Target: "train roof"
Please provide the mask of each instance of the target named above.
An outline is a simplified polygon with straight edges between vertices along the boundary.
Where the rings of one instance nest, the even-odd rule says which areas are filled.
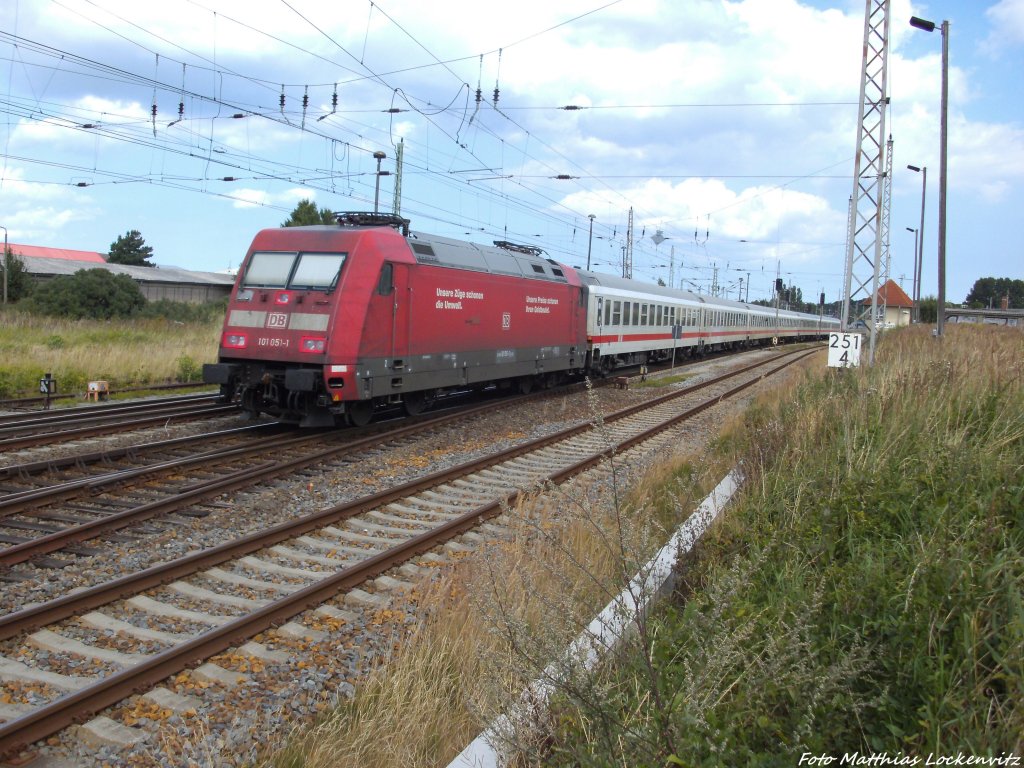
[[[439,266],[564,283],[569,283],[565,268],[552,260],[543,257],[541,249],[531,246],[522,246],[503,242],[502,247],[481,245],[475,243],[419,232],[410,232],[407,240],[418,263]]]
[[[683,299],[699,303],[703,303],[709,298],[692,292],[651,284],[607,274],[575,269],[583,284],[589,286],[599,286],[617,290],[630,291],[665,296],[666,298]]]
[[[638,281],[607,274],[574,269],[585,286],[598,286],[618,290],[642,293],[692,301],[716,309],[727,309],[748,310],[760,313],[770,313],[781,317],[804,318],[811,316],[805,313],[719,297],[714,297]]]

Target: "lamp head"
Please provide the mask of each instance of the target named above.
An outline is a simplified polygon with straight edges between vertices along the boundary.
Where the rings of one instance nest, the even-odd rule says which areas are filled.
[[[910,19],[911,26],[926,31],[931,32],[935,30],[936,25],[934,22],[926,20],[916,16],[912,16]]]

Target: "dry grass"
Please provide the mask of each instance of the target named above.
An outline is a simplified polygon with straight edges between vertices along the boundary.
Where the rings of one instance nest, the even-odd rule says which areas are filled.
[[[660,466],[615,506],[603,502],[609,488],[586,488],[584,482],[527,497],[509,512],[511,537],[490,543],[484,556],[469,558],[439,573],[431,590],[419,600],[425,619],[389,662],[361,687],[354,700],[342,705],[314,729],[296,734],[287,748],[269,758],[267,765],[280,766],[381,768],[395,765],[444,766],[557,658],[580,631],[664,541],[665,528],[678,523],[701,483],[710,484],[711,472],[697,471],[676,456],[671,465]],[[538,744],[516,743],[521,755],[530,754]],[[619,464],[616,481],[624,484],[628,470]]]
[[[35,394],[38,380],[47,371],[56,378],[60,392],[84,391],[87,381],[107,380],[116,388],[174,381],[197,380],[203,363],[216,361],[220,320],[203,323],[183,323],[151,319],[117,321],[59,320],[5,311],[0,317],[0,395],[9,397]]]

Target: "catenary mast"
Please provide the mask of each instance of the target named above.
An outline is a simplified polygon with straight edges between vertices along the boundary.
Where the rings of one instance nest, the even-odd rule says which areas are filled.
[[[890,19],[890,0],[866,0],[862,74],[850,225],[851,229],[847,252],[842,311],[842,328],[845,332],[858,320],[864,320],[870,333],[869,363],[873,363],[877,326],[877,301],[880,269],[883,258],[883,212],[886,207],[886,157],[885,120],[887,104],[887,62]],[[870,301],[868,311],[863,310],[866,300]]]

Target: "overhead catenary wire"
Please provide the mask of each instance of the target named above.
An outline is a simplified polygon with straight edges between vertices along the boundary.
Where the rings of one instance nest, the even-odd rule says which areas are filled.
[[[289,109],[287,104],[278,105],[278,109],[268,108],[269,105],[247,104],[238,99],[232,99],[230,90],[210,94],[194,89],[190,94],[186,88],[186,63],[182,62],[182,81],[180,87],[176,84],[172,87],[179,105],[178,119],[172,123],[187,123],[208,119],[198,114],[185,116],[183,106],[187,101],[192,100],[223,106],[229,110],[238,109],[250,116],[273,121],[276,112],[277,122],[308,132],[310,125],[332,123],[328,130],[312,134],[334,146],[340,142],[353,150],[369,152],[364,142],[371,134],[357,126],[341,113],[336,100],[332,102],[329,113],[326,108],[315,123],[306,122],[304,118],[311,108],[308,102],[303,105],[303,109]],[[555,208],[561,211],[560,215],[550,217],[551,224],[567,227],[570,232],[574,221],[585,212],[566,208],[564,201],[565,194],[546,183],[538,184],[534,182],[550,179],[564,169],[551,167],[551,176],[523,173],[497,173],[491,178],[501,186],[494,189],[487,189],[488,182],[483,178],[471,180],[458,180],[453,183],[463,189],[473,187],[472,195],[489,197],[506,205],[513,204],[509,192],[516,188],[526,194],[523,199],[515,201],[515,205],[534,214],[541,210]],[[510,144],[502,134],[508,132],[495,130],[495,126],[500,124],[496,121],[477,121],[472,126],[483,135],[493,137],[501,149],[503,159],[500,168],[505,167],[504,152],[510,148],[521,156],[523,164],[548,161],[537,154],[529,151],[529,147],[551,150],[555,148],[524,126],[509,123],[518,129],[523,129],[523,140],[518,146]],[[407,103],[410,109],[420,114],[442,115],[452,108],[453,102],[446,105],[437,105],[432,109],[424,105],[417,95],[407,93],[403,90],[389,85],[393,99],[397,94]],[[115,73],[114,69],[98,68],[92,71],[99,73],[105,72],[113,79],[120,79],[125,82],[147,85],[156,94],[159,89],[173,90],[171,85],[163,83],[157,85],[158,77],[142,78],[123,71]],[[602,181],[630,177],[622,175],[601,176],[582,172],[564,175],[574,176],[573,184],[587,187],[595,184],[613,194],[617,194],[617,190],[602,186]],[[417,165],[414,154],[407,155],[407,173],[430,173],[437,184],[448,184],[450,174],[435,174],[422,164]],[[467,151],[470,147],[458,131],[447,132],[439,125],[435,126],[451,139],[455,150],[462,149]],[[266,89],[268,81],[228,72],[226,68],[218,66],[206,70],[219,72],[229,77],[240,77],[248,82],[261,83]],[[364,67],[362,73],[353,68],[349,70],[359,80],[381,82],[381,76]],[[115,128],[109,128],[106,136],[113,138],[113,132],[125,133],[124,141],[137,142],[130,135],[132,129],[127,122]],[[315,87],[313,83],[290,85],[286,81],[277,85],[283,95],[288,89],[301,86],[307,95]],[[505,112],[515,107],[503,101],[500,113],[491,102],[492,112],[504,119],[509,119]],[[290,181],[296,179],[296,174],[272,172],[266,174],[266,178],[277,178]],[[340,80],[325,85],[332,97],[336,99]],[[464,122],[468,119],[468,110],[461,105],[454,113],[457,119],[460,113]],[[448,215],[451,221],[466,220],[466,211],[459,211],[457,216]],[[336,57],[321,57],[339,67]],[[512,43],[489,53],[500,52],[517,44]],[[499,88],[500,68],[495,80],[495,89]],[[168,146],[173,147],[174,138],[165,136],[164,140],[170,142]],[[476,54],[473,58],[479,60],[482,68],[483,54]],[[395,72],[412,70],[413,68],[395,68]],[[371,2],[369,13],[379,9]],[[458,155],[457,151],[448,153],[454,160]],[[449,170],[457,170],[457,164],[448,165]],[[491,165],[484,160],[478,164],[482,167]],[[358,174],[346,174],[347,178],[358,178]],[[694,178],[690,176],[674,176],[670,178]],[[457,96],[464,84],[460,80]],[[770,178],[762,175],[746,178]],[[308,55],[321,55],[305,50]],[[449,67],[452,76],[459,76]],[[239,164],[244,166],[247,161],[243,159]],[[212,141],[205,146],[212,149]],[[367,29],[367,41],[369,38],[369,23]],[[440,59],[435,56],[436,63],[441,63]],[[616,4],[611,2],[601,8]],[[392,114],[389,124],[395,119]],[[152,103],[157,104],[155,95]],[[365,59],[365,45],[362,58]],[[212,178],[217,173],[209,173]],[[781,174],[777,178],[787,178]],[[323,188],[330,190],[329,184]],[[226,19],[221,13],[219,18]],[[355,114],[353,109],[348,115]],[[252,25],[248,25],[250,29],[255,29]],[[651,178],[647,174],[642,178]],[[149,121],[155,126],[156,121]],[[343,130],[342,136],[337,132]]]

